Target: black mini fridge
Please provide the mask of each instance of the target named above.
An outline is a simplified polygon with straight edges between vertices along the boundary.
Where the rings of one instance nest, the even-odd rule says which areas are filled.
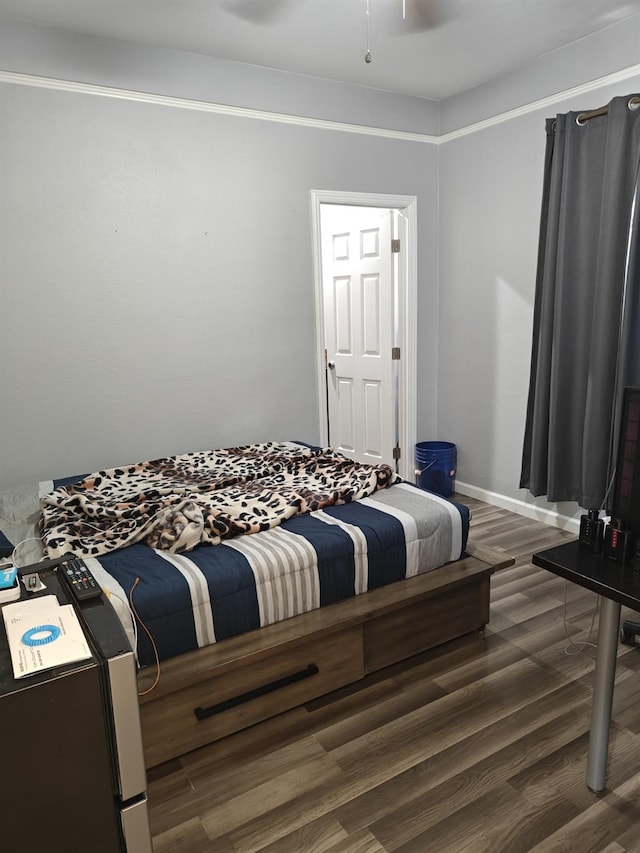
[[[147,807],[146,785],[137,691],[135,657],[119,620],[105,595],[77,604],[54,568],[38,572],[46,588],[40,594],[54,594],[61,605],[72,604],[92,655],[88,658],[15,679],[4,622],[0,618],[0,795],[2,822],[0,833],[2,851],[10,853],[152,853]],[[22,587],[21,601],[33,596]],[[30,570],[39,571],[37,563]]]

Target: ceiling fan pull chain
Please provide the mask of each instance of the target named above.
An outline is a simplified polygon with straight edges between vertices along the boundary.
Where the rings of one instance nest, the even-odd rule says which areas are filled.
[[[369,4],[369,0],[365,0],[366,28],[366,51],[364,57],[365,63],[371,63],[372,59],[370,48],[370,19]]]

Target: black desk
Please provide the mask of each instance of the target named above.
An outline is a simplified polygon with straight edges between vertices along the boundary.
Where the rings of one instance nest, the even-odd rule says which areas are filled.
[[[594,679],[587,773],[587,786],[594,792],[604,791],[618,639],[619,634],[621,605],[640,611],[640,574],[607,558],[592,554],[587,550],[580,547],[577,540],[533,554],[532,563],[596,593],[601,597],[597,652]]]

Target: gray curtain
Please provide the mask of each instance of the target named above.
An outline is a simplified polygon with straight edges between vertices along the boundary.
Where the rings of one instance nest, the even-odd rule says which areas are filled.
[[[616,439],[616,415],[625,385],[640,385],[640,309],[639,214],[632,216],[640,159],[640,109],[633,109],[636,95],[612,99],[603,115],[577,121],[582,113],[571,112],[546,121],[547,138],[534,313],[531,369],[520,486],[536,496],[545,495],[549,501],[574,501],[586,508],[602,507],[610,480]]]

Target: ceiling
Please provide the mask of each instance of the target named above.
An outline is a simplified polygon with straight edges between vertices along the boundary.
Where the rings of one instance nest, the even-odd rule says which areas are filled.
[[[416,0],[430,3],[428,16],[420,17],[409,8],[408,19],[403,22],[403,0],[368,0],[370,63],[364,61],[367,44],[367,0],[0,0],[0,17],[55,26],[78,32],[176,49],[437,100],[441,100],[506,73],[538,57],[640,13],[640,0]]]

